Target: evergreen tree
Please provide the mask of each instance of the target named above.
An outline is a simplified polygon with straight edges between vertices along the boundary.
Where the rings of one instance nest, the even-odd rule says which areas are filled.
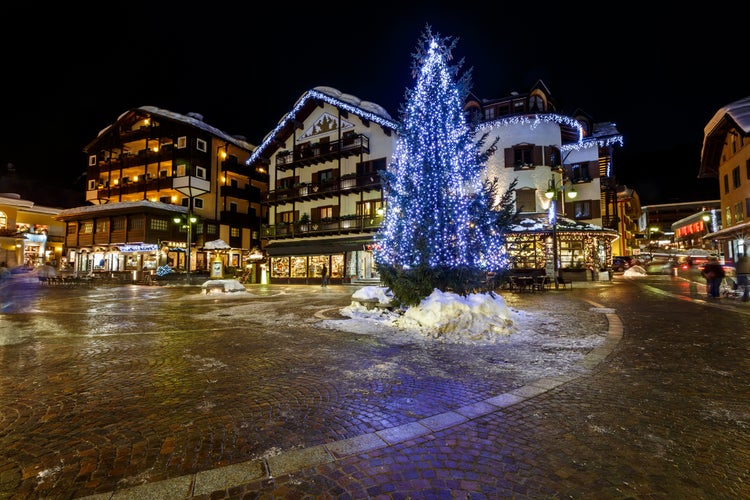
[[[499,200],[497,180],[486,179],[484,165],[495,149],[495,143],[483,151],[486,135],[477,141],[462,109],[471,83],[470,71],[458,77],[461,64],[450,66],[451,52],[458,40],[433,34],[428,25],[413,56],[413,68],[416,81],[415,88],[406,90],[406,103],[402,106],[399,135],[392,162],[383,174],[386,211],[377,239],[375,258],[382,279],[401,303],[414,306],[437,289],[465,295],[477,291],[488,291],[491,287],[483,287],[488,271],[499,272],[508,267],[503,233],[513,216],[512,187]]]

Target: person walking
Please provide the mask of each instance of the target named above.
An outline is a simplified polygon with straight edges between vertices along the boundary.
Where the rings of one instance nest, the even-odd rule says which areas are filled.
[[[720,298],[720,286],[725,276],[725,273],[723,268],[719,262],[717,257],[711,257],[705,265],[701,274],[706,279],[707,289],[707,294],[709,298]]]
[[[327,287],[328,276],[327,271],[327,266],[324,264],[322,268],[321,274],[322,278],[321,287]]]
[[[737,275],[737,281],[738,285],[743,287],[742,301],[746,302],[750,300],[750,257],[744,254],[739,256],[735,264],[735,268]]]

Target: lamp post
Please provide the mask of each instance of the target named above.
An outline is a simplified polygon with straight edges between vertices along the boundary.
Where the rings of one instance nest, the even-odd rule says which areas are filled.
[[[192,215],[192,211],[189,206],[186,221],[186,231],[187,235],[186,240],[187,245],[186,250],[186,273],[188,285],[190,283],[191,259],[192,231],[192,225],[197,221],[196,217]],[[183,221],[182,217],[174,217],[174,222],[180,225]]]
[[[192,242],[192,224],[197,220],[193,215],[193,199],[199,196],[211,192],[211,187],[209,181],[203,178],[192,175],[187,171],[181,176],[175,177],[172,182],[173,189],[174,189],[187,197],[187,253],[186,251],[187,262],[186,267],[188,284],[190,284],[190,254]]]
[[[550,202],[548,210],[548,219],[552,226],[553,274],[555,289],[559,289],[558,275],[559,273],[557,228],[557,217],[556,200],[558,191],[565,191],[564,181],[561,179],[560,185],[558,186],[553,175],[549,182],[548,188],[544,195]],[[574,199],[577,195],[577,192],[573,186],[567,193],[570,199]],[[564,200],[562,206],[562,214],[565,215]]]

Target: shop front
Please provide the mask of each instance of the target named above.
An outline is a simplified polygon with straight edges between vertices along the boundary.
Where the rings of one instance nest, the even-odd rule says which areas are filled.
[[[268,255],[268,263],[270,275],[270,283],[299,284],[317,284],[321,282],[323,266],[327,268],[330,284],[379,282],[379,278],[372,254],[372,239],[342,239],[341,238],[272,243],[264,249]]]

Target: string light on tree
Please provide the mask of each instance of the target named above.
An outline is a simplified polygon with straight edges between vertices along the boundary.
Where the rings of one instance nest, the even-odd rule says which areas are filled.
[[[414,89],[408,89],[392,163],[383,175],[387,210],[378,235],[379,245],[374,257],[385,280],[412,271],[410,278],[426,281],[426,276],[473,276],[507,267],[502,222],[511,209],[507,192],[496,205],[497,180],[489,181],[484,176],[486,159],[494,152],[494,144],[482,152],[485,137],[476,140],[462,109],[471,82],[469,72],[458,78],[458,66],[448,65],[456,40],[432,35],[428,27],[413,58],[413,67],[416,83]]]

